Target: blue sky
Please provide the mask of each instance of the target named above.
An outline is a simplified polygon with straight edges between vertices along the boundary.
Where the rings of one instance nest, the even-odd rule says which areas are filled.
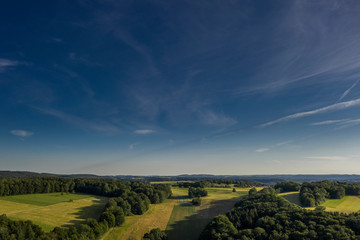
[[[356,1],[144,1],[79,1],[7,1],[0,9],[0,161],[2,170],[26,170],[40,172],[71,173],[169,175],[188,173],[235,174],[326,173],[360,173],[360,40],[360,3]]]

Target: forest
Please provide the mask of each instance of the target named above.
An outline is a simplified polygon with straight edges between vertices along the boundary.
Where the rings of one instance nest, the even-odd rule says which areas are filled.
[[[48,233],[43,232],[40,227],[28,221],[17,221],[11,220],[4,215],[0,216],[0,239],[62,239],[75,240],[79,239],[86,240],[94,240],[99,238],[112,227],[120,226],[125,222],[125,217],[131,214],[138,215],[144,214],[148,209],[150,203],[154,204],[162,202],[166,199],[171,196],[171,189],[169,185],[152,185],[141,182],[133,182],[121,181],[113,179],[73,179],[46,177],[41,178],[23,178],[19,179],[15,178],[10,179],[4,178],[0,178],[0,196],[7,196],[21,194],[46,193],[55,192],[71,192],[92,194],[96,195],[109,197],[108,202],[99,219],[88,219],[86,224],[82,224],[76,227],[61,228],[57,227],[52,231]]]
[[[192,182],[179,182],[178,185],[180,187],[187,188],[192,187],[196,188],[215,187],[221,187],[221,186],[230,188],[231,186],[229,185],[233,185],[235,187],[247,188],[248,187],[259,187],[264,185],[262,183],[256,182],[240,180],[224,179],[219,178],[217,179],[210,179]]]
[[[220,215],[216,217],[209,223],[200,236],[201,240],[237,239],[244,240],[250,240],[254,239],[263,240],[277,240],[320,239],[331,239],[335,240],[342,239],[360,239],[360,213],[353,213],[348,215],[335,212],[325,212],[323,207],[318,207],[312,211],[301,208],[276,195],[275,189],[271,188],[265,188],[258,192],[255,190],[249,191],[249,195],[239,201],[232,210],[225,215]]]

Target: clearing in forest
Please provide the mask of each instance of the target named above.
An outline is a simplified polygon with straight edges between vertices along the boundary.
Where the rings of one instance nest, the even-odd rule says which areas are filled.
[[[145,214],[141,215],[137,215],[129,216],[125,217],[125,222],[122,226],[113,228],[106,234],[104,235],[103,240],[119,240],[142,239],[143,235],[149,231],[154,228],[160,228],[161,230],[165,230],[174,207],[176,203],[176,199],[168,199],[164,202],[159,204],[151,204],[149,210]]]
[[[190,201],[191,201],[188,197],[188,188],[174,188],[171,189],[178,200],[178,205],[175,206],[166,229],[169,240],[187,239],[188,240],[197,239],[204,228],[211,220],[211,219],[220,214],[223,214],[231,210],[236,202],[245,194],[247,194],[249,189],[240,188],[236,188],[236,192],[233,192],[233,188],[205,188],[208,192],[208,196],[202,198],[202,202],[201,206],[193,206]]]
[[[44,194],[31,194],[0,197],[0,214],[5,214],[10,218],[16,220],[30,220],[35,224],[41,226],[44,231],[50,231],[55,227],[60,226],[64,227],[85,222],[87,218],[98,218],[102,211],[107,201],[108,198],[84,194],[76,194],[46,193]]]
[[[355,212],[360,211],[360,197],[358,196],[346,196],[341,199],[331,199],[320,205],[326,207],[326,211],[333,211],[345,213],[351,213]]]

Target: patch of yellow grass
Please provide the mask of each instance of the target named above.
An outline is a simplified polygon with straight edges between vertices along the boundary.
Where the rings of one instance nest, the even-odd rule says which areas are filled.
[[[149,210],[143,215],[139,215],[129,216],[125,217],[125,222],[122,226],[111,229],[109,233],[105,235],[102,239],[107,240],[113,240],[142,239],[143,235],[147,232],[154,228],[160,228],[161,230],[165,230],[169,220],[174,207],[177,202],[177,199],[167,199],[164,203],[158,204],[151,204]]]
[[[346,196],[344,201],[343,201],[338,205],[334,208],[326,207],[326,211],[333,211],[345,213],[351,213],[355,212],[360,211],[360,197],[358,196]],[[326,204],[326,202],[323,204],[322,205]]]
[[[51,231],[54,227],[61,226],[67,226],[82,223],[88,218],[97,218],[100,214],[106,202],[106,198],[102,197],[88,197],[70,202],[66,202],[45,206],[41,206],[5,201],[0,200],[0,214],[6,213],[5,214],[12,219],[21,220],[30,220],[34,223],[42,227],[44,231]]]

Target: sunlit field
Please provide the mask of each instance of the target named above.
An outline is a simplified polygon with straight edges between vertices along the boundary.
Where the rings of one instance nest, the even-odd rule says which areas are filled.
[[[120,227],[116,227],[111,229],[102,239],[107,240],[137,239],[142,239],[143,235],[147,232],[154,228],[160,228],[161,230],[165,230],[174,207],[177,202],[176,199],[169,199],[164,202],[159,204],[151,204],[149,210],[145,214],[141,215],[137,215],[129,216],[125,217],[125,223]]]
[[[346,196],[341,199],[334,199],[328,200],[320,206],[324,206],[326,207],[326,211],[333,211],[345,213],[350,213],[360,211],[360,197],[356,196]]]
[[[47,194],[34,194],[0,197],[0,214],[5,214],[12,219],[19,220],[30,220],[34,223],[42,227],[43,231],[51,231],[54,227],[61,226],[68,226],[83,223],[85,222],[87,218],[98,218],[106,203],[107,198],[83,194],[71,194],[49,193]]]
[[[355,212],[360,211],[360,197],[356,196],[346,196],[340,199],[329,199],[319,206],[323,206],[326,207],[325,211],[332,211],[346,213],[351,213]],[[278,195],[283,197],[289,201],[299,206],[302,206],[299,199],[299,192],[286,192],[288,193],[284,193],[278,194]],[[316,208],[313,207],[307,207],[306,209],[312,210]]]

